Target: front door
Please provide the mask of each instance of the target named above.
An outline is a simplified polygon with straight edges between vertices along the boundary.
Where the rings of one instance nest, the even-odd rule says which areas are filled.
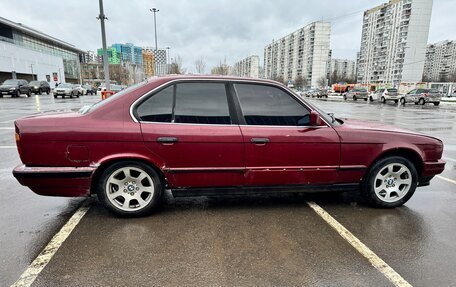
[[[340,159],[340,142],[337,134],[332,127],[326,125],[319,127],[309,127],[310,112],[304,105],[286,91],[273,86],[252,84],[235,84],[234,88],[243,116],[244,122],[241,126],[245,148],[246,174],[246,185],[251,186],[268,186],[330,184],[336,182]]]
[[[164,168],[171,188],[200,187],[239,186],[244,183],[243,141],[239,126],[233,122],[228,102],[227,85],[222,82],[188,82],[172,85],[154,94],[145,101],[141,103],[137,110],[137,114],[140,119],[142,132],[145,143],[152,156],[158,156],[164,164]]]

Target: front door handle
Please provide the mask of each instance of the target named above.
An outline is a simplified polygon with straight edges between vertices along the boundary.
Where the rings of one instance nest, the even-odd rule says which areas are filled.
[[[178,138],[174,137],[158,137],[157,140],[157,142],[164,143],[164,144],[169,143],[167,144],[178,142]]]
[[[270,142],[269,138],[251,138],[251,140],[250,141],[255,144],[265,144]]]

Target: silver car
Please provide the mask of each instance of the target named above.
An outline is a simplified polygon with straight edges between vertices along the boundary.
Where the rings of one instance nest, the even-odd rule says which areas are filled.
[[[381,89],[376,91],[372,96],[372,97],[374,100],[378,100],[382,103],[386,103],[388,101],[393,101],[396,103],[398,103],[399,99],[399,94],[397,89],[393,88],[388,88],[386,89]]]
[[[75,86],[75,85],[67,83],[65,83],[57,86],[54,90],[53,95],[54,93],[54,98],[57,98],[58,96],[62,96],[62,98],[65,98],[65,96],[69,96],[71,98],[75,96],[78,97],[80,96],[80,92],[79,91]]]
[[[434,89],[414,89],[401,97],[399,102],[403,105],[410,102],[417,104],[423,105],[427,103],[433,103],[437,107],[440,103],[442,96],[442,95],[438,90]]]
[[[344,100],[346,100],[350,98],[354,100],[355,101],[359,99],[365,99],[363,100],[367,101],[369,95],[367,89],[363,88],[355,88],[343,95]]]

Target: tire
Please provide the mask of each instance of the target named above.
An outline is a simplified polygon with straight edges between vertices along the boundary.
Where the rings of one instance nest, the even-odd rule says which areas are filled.
[[[31,90],[28,90],[26,94],[28,96],[26,97],[31,97]]]
[[[407,202],[413,195],[417,186],[418,176],[415,166],[408,159],[398,156],[392,156],[378,160],[368,171],[361,185],[361,193],[370,205],[381,208],[392,208],[400,206]],[[402,182],[397,182],[399,178]]]
[[[423,105],[425,104],[425,100],[422,98],[420,98],[418,102],[418,104]]]
[[[369,99],[370,102],[373,102],[374,100],[372,96],[370,96]]]
[[[364,101],[367,101],[368,99],[369,98],[364,98]]]
[[[357,101],[357,98],[355,94],[353,97],[353,101]]]
[[[381,103],[384,104],[386,103],[386,99],[383,97],[381,97]]]
[[[398,100],[394,100],[394,101],[397,105],[398,101]]]
[[[0,98],[3,98],[3,96],[4,95],[0,94]]]
[[[72,92],[71,91],[70,98],[73,98],[74,93]]]
[[[62,99],[66,98],[65,97],[64,93],[63,95],[62,93]]]
[[[50,94],[50,90],[49,88],[46,92],[47,96],[48,95]]]
[[[433,103],[435,107],[436,106],[437,106],[441,103],[439,102],[435,102]]]
[[[42,90],[40,89],[39,88],[38,94],[41,95],[42,94]]]
[[[136,217],[148,215],[154,211],[159,203],[163,193],[163,185],[158,174],[154,169],[147,165],[139,162],[130,161],[116,163],[108,167],[102,174],[96,184],[98,197],[103,204],[109,211],[118,216],[127,217]],[[136,180],[141,177],[145,178],[141,181]]]
[[[77,98],[81,97],[80,96],[80,92],[78,91],[76,95]]]
[[[16,91],[16,93],[15,97],[20,97],[21,93],[19,89]]]
[[[400,100],[400,104],[403,105],[407,104],[406,103],[406,102],[405,98],[401,98]]]
[[[347,96],[345,95],[344,94],[343,98],[346,102],[347,99]]]
[[[57,98],[57,95],[53,95],[54,98]]]

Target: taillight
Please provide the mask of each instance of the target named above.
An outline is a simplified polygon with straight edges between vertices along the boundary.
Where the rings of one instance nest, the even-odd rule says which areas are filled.
[[[424,96],[427,97],[430,95],[427,93],[425,93]]]
[[[21,158],[22,155],[21,138],[20,132],[18,127],[17,126],[16,124],[15,127],[15,139],[19,155],[20,155]]]

